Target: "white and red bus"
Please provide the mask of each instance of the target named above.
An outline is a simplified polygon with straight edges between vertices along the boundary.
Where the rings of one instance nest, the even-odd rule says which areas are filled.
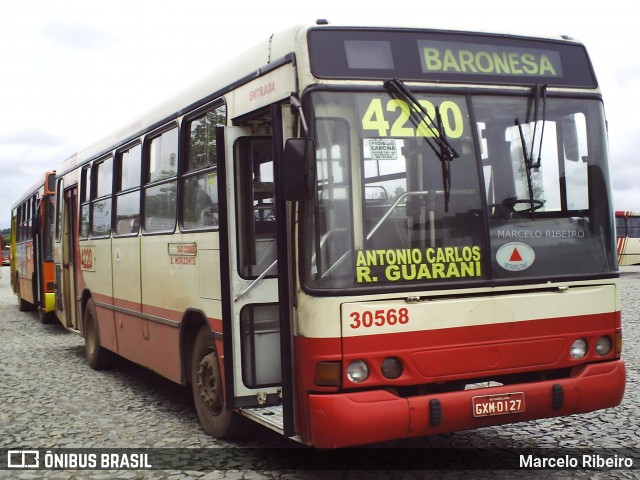
[[[396,28],[355,28],[318,24],[278,33],[194,87],[59,165],[54,243],[58,294],[55,312],[63,325],[84,335],[90,366],[106,369],[118,354],[192,389],[200,422],[207,432],[220,438],[232,435],[242,415],[308,445],[328,449],[592,411],[620,404],[625,386],[618,279],[604,109],[596,78],[584,46],[571,39]]]
[[[14,292],[17,296],[19,309],[23,311],[36,309],[42,323],[47,323],[55,319],[55,287],[53,253],[53,231],[56,171],[48,171],[19,198],[12,207],[11,220],[12,230],[10,260],[11,284]]]
[[[3,266],[11,264],[10,263],[10,248],[8,244],[6,242],[4,236],[0,235],[0,250],[2,253],[2,264]]]
[[[0,250],[2,257],[2,266],[7,265],[9,265],[10,259],[9,248],[5,243],[4,236],[0,235]],[[2,270],[0,267],[0,278],[2,278]]]
[[[618,262],[620,266],[635,265],[640,264],[640,211],[615,211],[616,223]]]

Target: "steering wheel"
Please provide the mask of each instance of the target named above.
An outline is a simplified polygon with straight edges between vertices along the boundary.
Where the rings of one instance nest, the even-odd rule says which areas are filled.
[[[489,208],[497,207],[502,215],[527,213],[531,213],[543,207],[544,205],[544,201],[533,199],[519,199],[515,197],[506,197],[501,203],[489,204]],[[525,204],[529,205],[528,208],[517,210],[514,207],[519,204]]]
[[[531,213],[543,207],[545,202],[537,199],[518,199],[509,197],[503,200],[502,204],[510,209],[514,213],[520,213],[524,212],[527,213]],[[527,204],[530,206],[528,208],[516,210],[514,206],[519,204]]]

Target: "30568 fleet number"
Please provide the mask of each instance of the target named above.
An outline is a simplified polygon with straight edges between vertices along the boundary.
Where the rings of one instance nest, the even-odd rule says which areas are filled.
[[[355,311],[349,314],[352,321],[349,325],[352,329],[363,328],[361,327],[368,328],[375,326],[381,327],[385,325],[389,325],[392,326],[398,324],[403,325],[409,323],[409,313],[408,309],[403,307],[399,309],[381,309],[373,311],[367,310],[361,312]]]

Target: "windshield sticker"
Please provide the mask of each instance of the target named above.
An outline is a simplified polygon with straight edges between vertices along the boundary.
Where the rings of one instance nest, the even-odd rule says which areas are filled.
[[[369,139],[368,144],[369,142],[370,159],[375,160],[398,160],[398,153],[397,144],[396,140],[391,140]]]
[[[529,245],[519,242],[510,242],[500,247],[496,254],[496,261],[503,269],[511,271],[521,271],[527,269],[534,263],[535,257],[535,252]]]
[[[481,252],[479,246],[467,246],[463,247],[453,247],[418,249],[357,250],[356,265],[356,283],[364,283],[433,280],[441,279],[481,277],[482,273],[481,268]]]

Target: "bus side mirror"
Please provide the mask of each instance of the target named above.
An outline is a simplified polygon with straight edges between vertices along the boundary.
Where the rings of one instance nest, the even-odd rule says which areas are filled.
[[[286,141],[283,157],[283,167],[282,171],[283,181],[283,195],[285,200],[290,201],[300,201],[311,200],[314,194],[315,174],[316,157],[315,152],[315,144],[313,140],[309,138],[291,138]]]

